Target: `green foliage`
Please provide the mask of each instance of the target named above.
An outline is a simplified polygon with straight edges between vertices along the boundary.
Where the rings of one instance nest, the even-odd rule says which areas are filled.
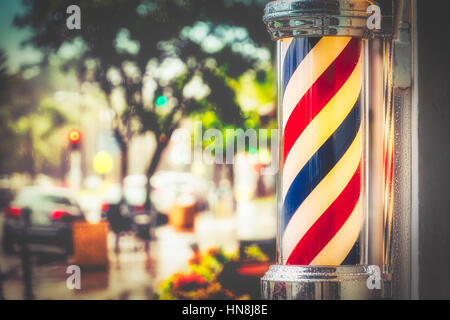
[[[236,264],[239,260],[238,255],[225,253],[222,249],[217,248],[213,248],[203,253],[196,251],[189,262],[188,270],[183,273],[176,273],[159,284],[158,298],[166,300],[183,299],[190,299],[194,300],[201,299],[249,299],[247,295],[239,296],[227,289],[227,283],[222,282],[227,278],[224,276],[225,268]],[[256,244],[245,248],[244,256],[240,259],[249,260],[255,262],[267,262],[270,260]]]
[[[269,257],[261,250],[259,246],[255,245],[251,245],[251,246],[246,247],[244,251],[245,257],[247,259],[254,261],[260,261],[267,262],[269,261]]]
[[[60,130],[67,124],[68,117],[52,99],[43,99],[46,83],[45,74],[31,80],[26,80],[22,78],[20,73],[16,75],[9,75],[6,70],[6,58],[0,53],[0,150],[0,173],[5,174],[17,172],[26,172],[33,176],[38,172],[49,174],[59,173],[60,163],[61,158],[54,155],[60,153],[62,146],[60,137],[65,134]]]
[[[189,263],[189,270],[185,273],[177,273],[162,281],[159,286],[158,298],[164,300],[171,300],[184,299],[193,300],[216,299],[238,299],[238,297],[228,290],[223,287],[218,278],[224,267],[233,258],[219,249],[212,249],[205,253],[195,252],[193,257]]]
[[[81,30],[68,30],[65,26],[67,15],[66,8],[74,2],[70,0],[51,0],[29,1],[24,0],[25,12],[15,19],[16,26],[33,29],[33,33],[27,42],[42,51],[47,56],[41,63],[46,65],[53,54],[64,61],[63,70],[76,70],[81,82],[97,82],[115,113],[114,132],[123,153],[127,151],[126,146],[133,135],[152,131],[156,137],[157,147],[146,174],[150,177],[156,168],[160,157],[172,134],[183,118],[192,116],[201,117],[206,116],[206,122],[219,128],[242,127],[249,126],[255,128],[268,125],[258,120],[255,112],[245,112],[242,107],[243,92],[237,89],[243,76],[250,70],[269,70],[272,43],[261,20],[265,0],[226,0],[222,1],[200,0],[149,0],[81,1],[77,3],[81,9]],[[190,96],[186,95],[186,90],[198,77],[210,91],[200,96],[197,89],[192,90],[195,94]],[[262,79],[253,97],[267,103],[272,95],[263,93],[270,86]],[[117,110],[112,93],[120,89],[126,104],[125,110]],[[182,62],[182,69],[172,77],[166,77],[175,61]],[[160,95],[166,98],[164,106],[157,102]],[[140,125],[132,126],[133,121]]]
[[[235,126],[243,125],[244,116],[236,99],[235,90],[229,83],[228,78],[236,79],[250,69],[257,67],[257,59],[243,52],[232,49],[238,44],[270,47],[271,42],[265,32],[261,21],[263,1],[211,1],[207,0],[185,1],[168,0],[144,1],[81,1],[79,5],[82,13],[82,29],[75,31],[64,29],[66,15],[62,14],[71,2],[67,0],[48,0],[44,1],[23,2],[27,7],[26,13],[15,20],[16,25],[23,27],[32,27],[35,32],[28,42],[47,52],[56,52],[69,43],[82,41],[83,45],[74,46],[80,51],[67,61],[67,65],[76,66],[81,79],[97,81],[108,96],[116,86],[107,78],[108,69],[115,68],[121,75],[120,84],[125,90],[126,101],[131,111],[122,116],[125,121],[137,116],[142,125],[142,130],[169,135],[174,126],[158,125],[169,119],[176,121],[172,113],[179,113],[186,115],[208,108],[216,113],[222,122]],[[142,96],[142,88],[149,60],[155,57],[160,64],[168,57],[175,57],[184,61],[191,60],[181,85],[176,80],[168,83],[158,81],[156,91],[170,86],[173,90],[172,96],[178,101],[171,112],[161,115],[153,108],[148,108]],[[204,82],[211,88],[210,93],[203,102],[183,97],[182,91],[194,74],[200,74]],[[131,62],[137,69],[137,77],[134,81],[124,70],[124,62]],[[186,28],[194,29],[200,21],[204,29],[204,38],[189,35]],[[85,63],[90,59],[96,60],[96,66],[92,72],[93,78],[89,79],[89,70]],[[218,41],[220,50],[211,51],[207,45],[207,39]],[[238,37],[228,44],[224,39],[233,37],[233,32],[238,33]],[[207,67],[212,60],[216,68]],[[144,113],[139,109],[147,109]],[[236,30],[231,27],[241,27]]]

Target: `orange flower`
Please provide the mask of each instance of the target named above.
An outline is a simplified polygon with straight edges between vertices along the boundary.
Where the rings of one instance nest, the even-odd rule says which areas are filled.
[[[189,264],[194,265],[199,265],[201,263],[201,259],[202,257],[199,251],[195,251],[193,257],[189,260]]]
[[[196,290],[207,287],[208,283],[203,276],[200,275],[195,273],[190,273],[192,274],[184,275],[180,275],[176,278],[175,279],[173,285],[175,290],[184,291],[191,291]]]
[[[218,248],[212,248],[208,250],[208,254],[212,256],[215,256],[219,254],[220,252]]]

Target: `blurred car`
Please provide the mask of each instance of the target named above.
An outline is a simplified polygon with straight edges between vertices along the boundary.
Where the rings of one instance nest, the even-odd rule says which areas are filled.
[[[27,243],[31,244],[48,245],[63,248],[68,255],[73,252],[72,236],[72,222],[84,219],[83,213],[78,204],[75,197],[68,189],[48,187],[26,187],[19,191],[5,212],[5,218],[3,234],[3,249],[5,253],[14,253],[15,247],[21,243],[25,230],[24,212],[30,212],[30,223],[27,232]]]
[[[213,189],[212,184],[202,177],[188,172],[158,171],[151,179],[152,192],[151,195],[152,202],[159,212],[168,213],[176,203],[177,199],[181,196],[187,195],[195,198],[196,206],[196,211],[200,211],[205,210],[208,206],[208,197]]]

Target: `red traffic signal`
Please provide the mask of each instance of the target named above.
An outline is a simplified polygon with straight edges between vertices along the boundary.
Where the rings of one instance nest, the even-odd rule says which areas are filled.
[[[74,151],[79,149],[81,141],[81,133],[77,130],[71,130],[68,135],[69,145],[70,149]]]
[[[79,143],[81,139],[81,135],[79,131],[77,130],[71,130],[68,135],[69,141],[70,143],[75,144]]]

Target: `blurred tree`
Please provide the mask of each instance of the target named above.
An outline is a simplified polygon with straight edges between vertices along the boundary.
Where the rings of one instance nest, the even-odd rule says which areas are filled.
[[[6,107],[9,100],[9,93],[11,88],[11,84],[13,80],[11,76],[7,73],[6,64],[6,57],[2,51],[0,51],[0,138],[1,149],[0,158],[0,173],[7,173],[11,163],[11,156],[8,150],[12,150],[14,143],[15,138],[14,133],[8,121],[10,118],[10,109]]]
[[[54,153],[48,153],[49,149],[56,150],[60,144],[57,137],[58,129],[64,126],[67,121],[66,115],[47,99],[44,99],[45,91],[48,91],[47,75],[44,71],[37,77],[30,79],[24,79],[22,71],[14,75],[8,74],[6,67],[6,56],[0,51],[0,147],[2,151],[0,155],[0,173],[5,174],[16,172],[28,173],[33,178],[37,172],[54,175],[59,173],[60,159],[54,157]]]
[[[78,1],[81,11],[81,30],[69,30],[66,26],[67,6],[74,4],[74,0],[48,0],[34,1],[22,0],[26,8],[24,15],[16,17],[15,24],[20,27],[30,27],[34,32],[27,42],[42,50],[45,55],[42,65],[47,64],[55,53],[65,58],[64,69],[76,68],[81,81],[95,81],[104,93],[114,114],[114,132],[122,153],[122,179],[127,173],[128,143],[133,135],[152,131],[156,141],[156,148],[147,168],[147,177],[153,175],[172,134],[185,116],[212,112],[223,126],[245,126],[246,117],[239,104],[231,80],[236,80],[249,70],[263,68],[264,61],[270,61],[271,42],[262,24],[261,18],[265,0],[148,0]]]

